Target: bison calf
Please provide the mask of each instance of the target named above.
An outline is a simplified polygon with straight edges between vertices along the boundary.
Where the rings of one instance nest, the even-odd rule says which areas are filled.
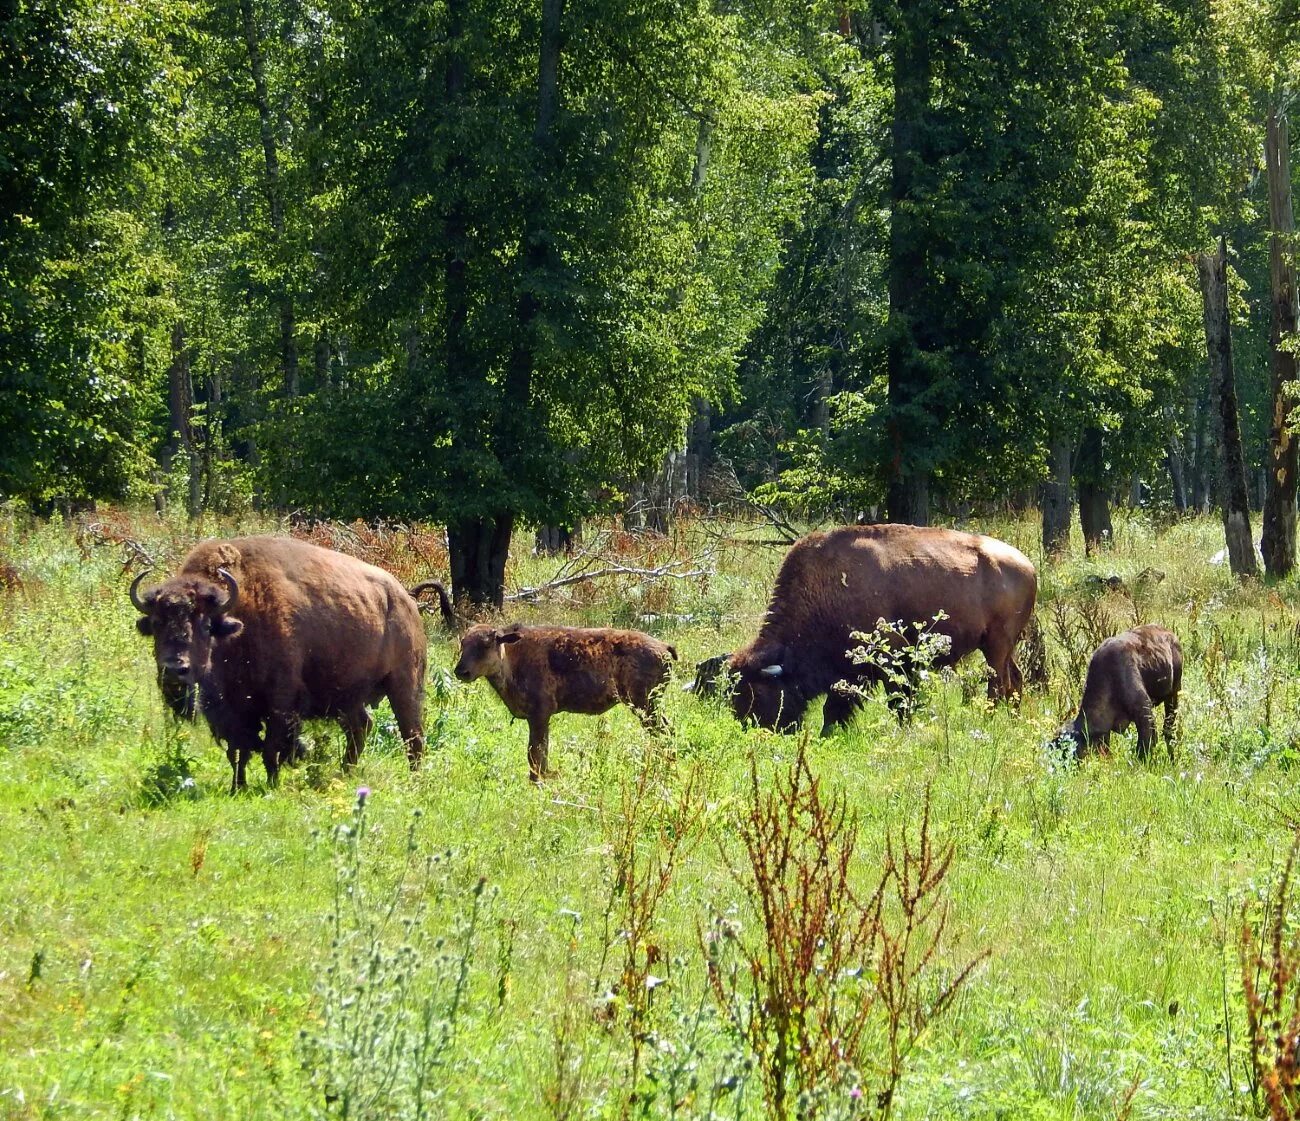
[[[712,656],[696,664],[696,675],[694,681],[682,687],[684,692],[691,692],[700,697],[713,698],[722,696],[725,687],[729,681],[731,652]]]
[[[1132,722],[1137,726],[1139,758],[1146,759],[1156,739],[1153,705],[1164,704],[1163,735],[1172,761],[1182,666],[1182,653],[1178,638],[1164,627],[1146,624],[1105,640],[1095,651],[1088,665],[1079,715],[1060,732],[1059,740],[1072,744],[1077,758],[1083,756],[1092,745],[1106,751],[1111,732],[1124,732]]]
[[[529,721],[529,776],[535,782],[549,776],[548,761],[549,720],[558,711],[598,715],[623,702],[633,708],[647,729],[661,730],[666,726],[658,709],[658,695],[669,678],[669,661],[677,657],[675,648],[642,632],[597,628],[588,629],[551,626],[513,626],[503,629],[480,623],[466,632],[461,641],[460,656],[454,672],[459,680],[468,682],[485,677],[514,717]]]

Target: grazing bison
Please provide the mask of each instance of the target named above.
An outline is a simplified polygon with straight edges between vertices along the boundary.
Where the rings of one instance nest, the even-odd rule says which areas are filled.
[[[454,671],[457,678],[467,683],[485,676],[513,716],[529,721],[529,776],[535,783],[552,774],[548,768],[549,719],[558,712],[600,714],[622,702],[633,708],[647,729],[661,730],[666,726],[658,708],[658,695],[670,677],[669,661],[677,658],[676,648],[641,632],[603,628],[516,625],[503,629],[480,623],[470,628],[461,639],[460,656]]]
[[[1156,738],[1153,708],[1157,703],[1164,706],[1163,732],[1171,761],[1174,756],[1174,742],[1182,669],[1182,653],[1178,637],[1164,627],[1145,624],[1105,640],[1094,653],[1087,668],[1080,710],[1075,720],[1061,731],[1057,740],[1072,745],[1076,757],[1081,757],[1094,745],[1107,752],[1110,734],[1125,731],[1132,722],[1137,728],[1139,758],[1147,759]]]
[[[1016,549],[993,538],[937,528],[887,524],[847,527],[811,534],[793,545],[782,564],[766,616],[755,641],[732,655],[730,667],[737,680],[731,703],[739,719],[787,732],[796,729],[812,699],[829,692],[824,709],[824,735],[851,716],[859,698],[833,689],[838,682],[869,683],[880,678],[878,669],[853,663],[846,652],[859,645],[850,632],[872,632],[880,619],[907,624],[930,620],[941,611],[948,616],[933,628],[952,642],[940,665],[952,664],[977,649],[983,652],[992,673],[988,692],[995,700],[1019,693],[1023,678],[1012,657],[1016,642],[1032,614],[1036,596],[1036,573],[1030,561]]]
[[[373,721],[365,707],[387,695],[415,767],[423,751],[422,711],[427,643],[415,601],[389,573],[349,556],[287,537],[256,536],[203,542],[190,551],[176,576],[140,594],[141,573],[131,584],[130,599],[140,612],[139,631],[152,637],[160,677],[198,690],[198,704],[215,738],[225,743],[233,771],[232,793],[246,785],[246,764],[254,749],[261,753],[270,783],[277,781],[279,766],[299,754],[298,733],[303,719],[336,718],[347,736],[346,764],[356,763]]]

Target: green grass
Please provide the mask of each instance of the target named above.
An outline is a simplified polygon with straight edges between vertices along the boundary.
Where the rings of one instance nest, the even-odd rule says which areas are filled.
[[[664,1083],[675,1056],[693,1065],[697,1091],[677,1094],[677,1117],[704,1116],[711,1085],[740,1070],[739,1088],[721,1097],[727,1116],[762,1117],[762,1098],[708,1005],[691,1043],[705,980],[700,934],[719,913],[757,929],[732,869],[741,867],[734,821],[747,802],[751,758],[766,777],[791,761],[796,740],[741,730],[723,709],[670,690],[671,736],[655,741],[627,711],[555,720],[550,754],[561,775],[541,791],[526,782],[525,733],[485,686],[452,682],[453,641],[431,632],[430,752],[419,774],[409,773],[386,708],[357,771],[341,772],[342,735],[331,725],[313,726],[316,754],[269,793],[255,761],[248,796],[227,797],[228,765],[202,726],[174,728],[156,694],[149,646],[135,634],[117,547],[77,548],[71,527],[0,518],[0,557],[15,565],[25,585],[0,601],[0,1117],[293,1117],[327,1115],[320,1048],[328,1044],[329,972],[377,938],[379,989],[455,1026],[431,1076],[430,1117],[671,1116]],[[978,688],[978,657],[933,692],[916,721],[903,729],[875,702],[843,733],[808,746],[815,772],[846,794],[860,824],[855,870],[864,886],[875,879],[886,835],[914,825],[929,787],[936,835],[956,850],[946,887],[952,910],[938,965],[947,970],[989,950],[952,1010],[924,1034],[900,1087],[895,1116],[918,1118],[1248,1117],[1236,944],[1241,902],[1267,887],[1300,812],[1292,767],[1300,744],[1295,586],[1238,588],[1226,570],[1206,563],[1223,541],[1213,521],[1184,522],[1162,532],[1135,518],[1120,523],[1114,548],[1098,561],[1040,565],[1040,618],[1048,635],[1052,683],[1015,712],[961,699]],[[673,876],[655,927],[667,983],[655,993],[651,1048],[657,1083],[628,1087],[626,1027],[605,1021],[599,998],[617,979],[619,898],[612,861],[623,797],[645,766],[658,775],[645,835],[652,840],[689,773],[699,773],[705,833]],[[1173,626],[1187,653],[1181,747],[1172,765],[1161,750],[1144,766],[1123,737],[1110,757],[1062,767],[1043,747],[1078,697],[1077,667],[1097,634],[1137,620]],[[574,601],[517,607],[514,618],[650,626],[680,648],[684,682],[694,660],[732,647],[754,633],[781,550],[714,545],[717,576],[650,587],[579,585]],[[133,531],[164,557],[180,556],[192,531],[138,516]],[[358,786],[371,788],[357,863],[337,830],[353,825]],[[511,583],[543,582],[558,562],[529,559],[520,540]],[[1091,594],[1086,574],[1120,574],[1137,596]],[[1033,523],[985,525],[1035,557]],[[486,881],[472,942],[466,932],[479,879]],[[335,895],[352,874],[363,901]],[[1165,572],[1162,583],[1137,582],[1148,566]],[[823,1115],[852,1112],[845,1093]]]

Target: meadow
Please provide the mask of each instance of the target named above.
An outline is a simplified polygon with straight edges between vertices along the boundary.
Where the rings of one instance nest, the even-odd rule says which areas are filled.
[[[450,676],[456,641],[430,618],[429,754],[412,775],[386,708],[356,770],[341,770],[342,734],[332,725],[309,725],[312,756],[269,791],[254,760],[247,795],[228,797],[228,763],[202,725],[176,725],[165,712],[125,588],[145,555],[167,569],[195,538],[234,528],[117,511],[46,523],[0,509],[0,1118],[765,1117],[776,1111],[769,1071],[785,1062],[788,1116],[1041,1119],[1254,1117],[1265,1108],[1250,1059],[1239,953],[1243,917],[1263,914],[1300,820],[1292,766],[1300,756],[1300,606],[1295,585],[1241,585],[1209,559],[1223,544],[1214,519],[1156,525],[1139,511],[1118,519],[1114,544],[1096,559],[1043,560],[1033,518],[978,525],[1022,548],[1038,565],[1047,682],[1014,708],[985,704],[980,657],[929,681],[914,719],[901,725],[877,697],[837,736],[785,737],[740,727],[723,705],[681,693],[695,662],[752,637],[782,554],[762,526],[686,523],[671,541],[589,530],[596,566],[672,570],[657,580],[617,571],[511,604],[510,619],[639,626],[674,642],[682,657],[665,703],[672,732],[655,738],[627,711],[554,720],[550,752],[559,777],[536,789],[526,781],[526,736],[483,682],[462,686]],[[1129,733],[1106,758],[1064,761],[1047,743],[1077,702],[1083,669],[1096,641],[1137,622],[1164,622],[1180,635],[1186,656],[1180,745],[1139,763]],[[389,565],[406,581],[446,574],[436,532],[321,525],[305,533]],[[811,894],[767,917],[748,842],[770,825],[789,845]],[[507,586],[536,587],[572,571],[518,538]],[[753,995],[758,977],[795,977],[797,1032],[772,1027],[780,1001]],[[812,932],[800,968],[778,938]]]

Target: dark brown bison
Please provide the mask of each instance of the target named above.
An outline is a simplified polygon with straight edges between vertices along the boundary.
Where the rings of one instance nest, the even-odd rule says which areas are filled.
[[[535,782],[549,776],[548,761],[549,720],[556,713],[600,714],[621,703],[631,706],[648,729],[661,731],[665,725],[658,708],[659,694],[670,676],[669,662],[677,657],[674,647],[641,632],[600,628],[514,625],[501,630],[489,624],[476,624],[463,635],[455,675],[467,683],[485,677],[514,717],[529,721],[529,776]]]
[[[1017,640],[1033,612],[1037,578],[1032,563],[1015,548],[989,537],[942,529],[891,524],[841,528],[809,535],[793,545],[782,564],[766,616],[756,639],[731,656],[730,667],[737,680],[731,702],[738,718],[783,731],[795,730],[812,700],[826,693],[823,735],[849,718],[859,701],[857,695],[833,690],[837,683],[865,684],[880,679],[879,669],[854,664],[846,652],[860,645],[851,632],[872,632],[880,619],[910,625],[933,619],[941,610],[948,616],[933,628],[951,640],[951,648],[938,664],[950,665],[977,649],[983,652],[991,671],[988,694],[996,700],[1020,693],[1023,678],[1012,656]]]
[[[254,749],[261,753],[270,783],[277,781],[279,766],[295,757],[303,719],[334,718],[347,734],[346,764],[356,763],[373,722],[365,707],[387,696],[415,766],[423,751],[422,711],[427,641],[415,601],[392,575],[354,558],[287,537],[256,536],[203,542],[190,551],[176,576],[140,594],[141,573],[131,585],[130,599],[140,612],[139,631],[152,637],[160,677],[197,690],[199,706],[215,738],[226,744],[233,772],[232,793],[246,785],[246,764]]]
[[[1094,653],[1087,668],[1080,710],[1075,720],[1064,728],[1057,739],[1072,746],[1077,758],[1082,756],[1093,746],[1107,752],[1110,734],[1125,731],[1131,723],[1136,724],[1138,757],[1147,759],[1156,738],[1153,706],[1164,705],[1163,734],[1172,761],[1183,662],[1180,641],[1169,629],[1156,625],[1143,625],[1105,640]]]

